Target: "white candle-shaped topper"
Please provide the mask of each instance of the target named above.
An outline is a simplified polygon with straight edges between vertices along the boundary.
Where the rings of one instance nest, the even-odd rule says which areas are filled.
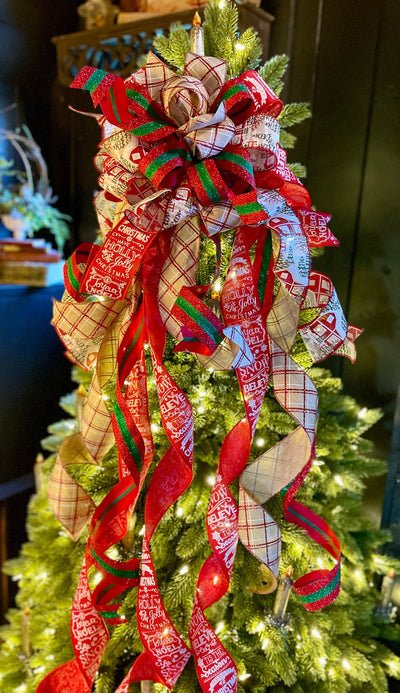
[[[37,494],[41,490],[42,484],[42,477],[41,466],[44,461],[44,457],[42,453],[38,453],[36,457],[34,466],[33,470],[34,474],[35,489]]]
[[[380,600],[380,606],[387,607],[391,601],[393,589],[394,587],[396,575],[394,570],[390,569],[383,579],[381,587]]]
[[[293,571],[292,567],[288,567],[282,577],[280,578],[272,614],[272,620],[279,622],[284,618],[289,598],[293,583]]]
[[[21,646],[22,654],[28,659],[31,655],[31,649],[29,632],[29,628],[31,615],[31,611],[29,607],[25,607],[22,613],[21,622]]]
[[[191,48],[191,52],[198,55],[204,55],[204,30],[201,24],[201,20],[200,16],[196,10],[192,23],[192,27],[190,31]]]

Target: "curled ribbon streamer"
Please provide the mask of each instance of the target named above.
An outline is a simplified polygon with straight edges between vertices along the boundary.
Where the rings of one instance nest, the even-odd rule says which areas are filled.
[[[145,650],[135,662],[129,675],[131,681],[138,680],[138,675],[161,682],[170,689],[174,686],[190,656],[190,650],[174,626],[163,604],[159,591],[150,550],[150,540],[161,517],[192,481],[193,447],[193,415],[190,403],[175,383],[162,363],[166,330],[161,320],[157,299],[157,292],[161,272],[169,248],[163,249],[155,243],[143,263],[145,315],[163,426],[171,445],[160,461],[151,479],[145,504],[145,529],[142,551],[141,577],[138,591],[137,612],[139,631]]]
[[[286,518],[300,526],[331,555],[336,563],[332,570],[313,571],[295,580],[294,589],[307,610],[322,608],[338,595],[340,576],[340,544],[326,523],[295,500],[296,493],[308,473],[314,453],[318,395],[310,378],[289,355],[298,330],[314,362],[335,352],[355,359],[354,342],[361,330],[347,325],[330,279],[310,270],[309,247],[338,244],[327,227],[329,215],[312,210],[309,193],[286,164],[286,153],[279,145],[279,115],[283,104],[254,70],[226,82],[226,60],[187,53],[183,76],[178,76],[151,52],[146,65],[126,80],[86,66],[71,85],[88,90],[102,111],[103,138],[95,160],[102,190],[94,200],[104,245],[82,244],[64,266],[66,290],[62,301],[54,304],[54,325],[72,361],[93,372],[81,432],[74,441],[81,446],[81,459],[96,464],[117,442],[120,479],[97,508],[68,475],[68,459],[75,459],[71,439],[57,461],[50,487],[60,514],[64,491],[70,484],[76,497],[70,508],[70,534],[81,532],[90,513],[89,538],[72,615],[73,624],[80,622],[82,633],[73,625],[72,638],[76,657],[47,676],[37,690],[43,693],[89,692],[108,638],[106,622],[112,625],[125,621],[119,609],[123,590],[138,586],[137,618],[143,648],[117,691],[127,693],[131,681],[154,680],[172,689],[192,653],[203,692],[237,691],[237,668],[203,613],[227,592],[238,538],[264,566],[273,588],[278,574],[281,538],[278,525],[261,505],[280,491]],[[190,403],[162,363],[167,330],[177,341],[176,350],[190,350],[205,368],[236,370],[246,415],[228,433],[222,446],[206,521],[211,553],[200,570],[189,630],[192,652],[175,628],[162,602],[149,545],[160,519],[192,481],[193,417]],[[123,538],[153,455],[148,408],[144,340],[149,341],[163,427],[171,444],[152,474],[146,498],[141,575],[137,558],[121,561],[108,557],[107,550]],[[237,228],[228,273],[221,294],[222,321],[203,300],[209,287],[196,287],[196,270],[202,232],[214,240],[217,250],[216,277],[219,271],[219,234]],[[246,464],[270,376],[278,403],[299,423],[296,429],[246,468]],[[110,411],[103,396],[116,370],[115,407]],[[84,655],[88,632],[98,643],[90,658]],[[228,486],[240,475],[238,508]],[[300,311],[312,309],[312,319],[298,328]],[[89,583],[91,571],[97,570],[101,580],[92,593]],[[248,250],[255,245],[253,264]]]
[[[198,578],[189,631],[198,678],[204,691],[211,692],[217,689],[234,692],[237,688],[237,671],[235,663],[220,641],[204,615],[204,610],[223,596],[228,588],[235,555],[238,536],[238,509],[229,490],[229,484],[239,475],[247,461],[252,437],[268,382],[269,368],[268,347],[252,276],[250,260],[243,234],[238,229],[232,255],[230,270],[222,292],[221,303],[226,323],[240,326],[247,342],[251,344],[252,362],[237,369],[237,373],[245,401],[246,417],[227,434],[222,447],[214,485],[207,514],[207,526],[209,541],[213,552],[203,565]]]

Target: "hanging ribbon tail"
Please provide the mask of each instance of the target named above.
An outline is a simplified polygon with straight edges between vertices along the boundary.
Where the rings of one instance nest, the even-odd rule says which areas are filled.
[[[293,584],[294,589],[305,609],[309,611],[319,610],[326,607],[334,601],[338,595],[340,590],[340,576],[341,572],[340,565],[340,555],[338,555],[338,562],[332,570],[319,570],[313,571],[296,580]]]
[[[151,660],[146,652],[142,652],[135,661],[133,665],[117,689],[115,693],[129,693],[131,683],[135,681],[153,681],[157,683],[163,683],[152,664]]]
[[[71,84],[70,88],[77,88],[89,91],[93,102],[94,106],[100,105],[103,114],[110,123],[119,126],[133,119],[128,109],[128,100],[125,88],[124,80],[120,77],[110,73],[88,66],[84,66],[80,71]]]
[[[36,693],[90,693],[91,688],[79,667],[77,660],[74,659],[58,667],[51,672],[41,681],[36,689]]]
[[[47,492],[49,504],[55,515],[70,537],[76,542],[86,525],[89,518],[95,507],[93,501],[83,489],[68,473],[68,465],[86,464],[95,465],[95,461],[85,446],[81,433],[77,432],[66,438],[60,446],[56,461],[50,476]]]

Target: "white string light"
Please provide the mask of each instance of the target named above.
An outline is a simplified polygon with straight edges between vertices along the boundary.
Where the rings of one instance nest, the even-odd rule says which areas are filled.
[[[342,658],[342,664],[343,668],[349,671],[351,670],[351,666],[348,660],[344,658],[343,660]]]

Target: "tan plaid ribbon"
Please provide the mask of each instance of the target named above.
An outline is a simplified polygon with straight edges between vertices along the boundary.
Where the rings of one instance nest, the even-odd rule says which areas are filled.
[[[89,464],[94,465],[95,461],[88,451],[79,431],[65,439],[60,447],[55,464],[50,477],[48,487],[48,497],[49,503],[55,515],[71,538],[75,541],[79,538],[94,508],[92,500],[86,493],[72,478],[68,473],[68,465]]]

